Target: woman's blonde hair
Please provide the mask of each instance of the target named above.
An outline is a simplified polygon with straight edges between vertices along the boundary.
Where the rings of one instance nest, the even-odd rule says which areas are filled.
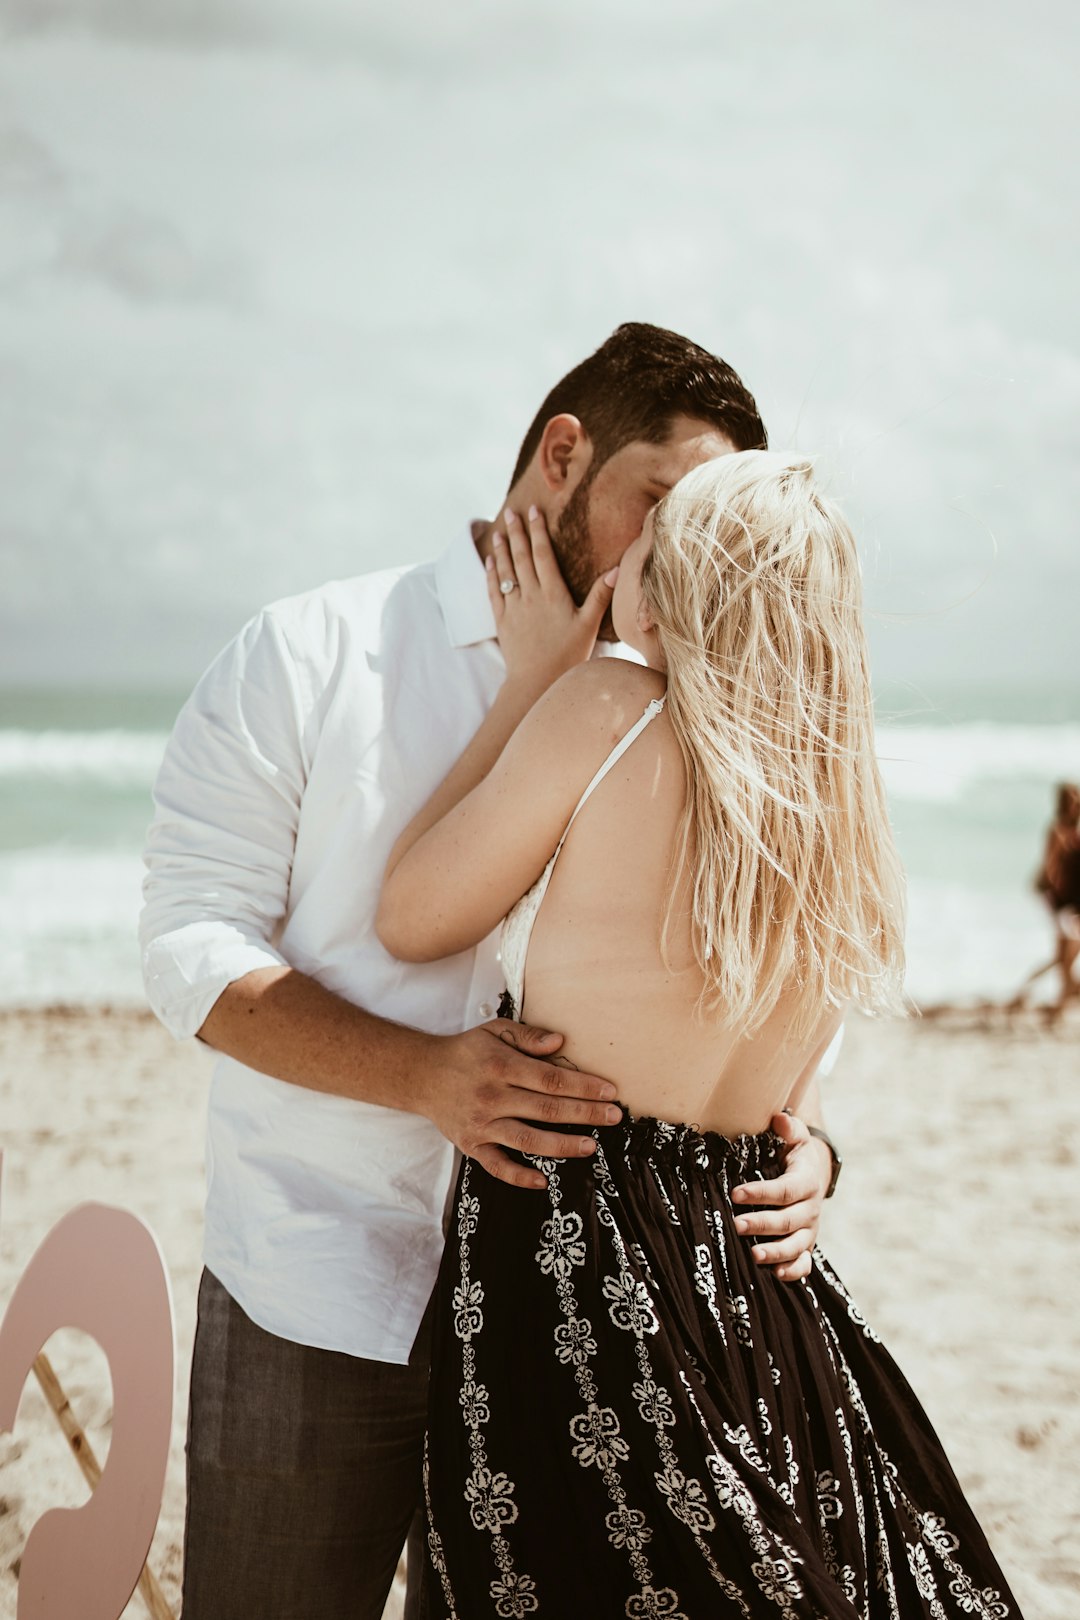
[[[854,1000],[868,1010],[899,1010],[902,1004],[904,884],[875,755],[872,699],[862,615],[860,567],[852,534],[840,512],[818,490],[811,463],[803,457],[749,450],[702,464],[677,483],[654,512],[654,542],[642,569],[641,586],[667,667],[667,708],[685,760],[688,788],[675,867],[692,877],[692,948],[706,979],[700,1008],[752,1034],[769,1015],[783,991],[792,995],[793,1034],[809,1038],[828,1007]],[[663,928],[665,960],[677,909],[676,889]]]

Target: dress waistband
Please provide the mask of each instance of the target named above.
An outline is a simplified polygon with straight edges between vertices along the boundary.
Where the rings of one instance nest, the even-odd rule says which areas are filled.
[[[594,1135],[609,1163],[618,1159],[629,1165],[632,1160],[704,1172],[738,1172],[737,1179],[772,1179],[782,1172],[783,1143],[773,1130],[730,1137],[689,1124],[679,1124],[649,1116],[636,1116],[626,1109],[619,1124],[596,1127],[566,1123],[556,1128],[565,1135]],[[541,1167],[545,1161],[535,1155],[514,1151],[515,1158]],[[551,1121],[526,1120],[540,1130],[552,1131]]]
[[[731,1137],[690,1124],[677,1124],[650,1116],[636,1116],[625,1109],[623,1120],[617,1125],[598,1128],[596,1134],[609,1158],[614,1153],[627,1159],[636,1158],[673,1163],[688,1163],[701,1170],[737,1167],[742,1175],[761,1174],[769,1178],[779,1172],[783,1144],[775,1132],[746,1133]]]

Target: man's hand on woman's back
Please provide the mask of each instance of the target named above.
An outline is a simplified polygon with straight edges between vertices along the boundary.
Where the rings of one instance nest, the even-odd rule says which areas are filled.
[[[353,1004],[293,968],[259,969],[227,986],[198,1033],[206,1043],[254,1069],[293,1084],[428,1117],[446,1137],[492,1175],[515,1187],[542,1189],[547,1178],[509,1156],[508,1149],[554,1158],[579,1158],[595,1151],[592,1136],[569,1133],[559,1127],[592,1127],[618,1123],[621,1116],[612,1082],[553,1062],[563,1036],[499,1018],[458,1035],[434,1035],[382,1019]]]
[[[552,1062],[563,1039],[562,1035],[501,1018],[456,1036],[438,1038],[441,1054],[433,1057],[422,1102],[416,1110],[431,1118],[444,1135],[495,1177],[515,1187],[542,1190],[547,1184],[544,1174],[511,1158],[506,1149],[548,1158],[583,1158],[596,1150],[593,1136],[567,1133],[561,1126],[593,1127],[617,1124],[623,1115],[615,1104],[616,1088],[610,1081]]]

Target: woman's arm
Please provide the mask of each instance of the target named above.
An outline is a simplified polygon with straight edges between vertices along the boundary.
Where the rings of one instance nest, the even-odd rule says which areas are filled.
[[[487,568],[488,591],[500,645],[507,663],[507,678],[492,708],[462,756],[394,845],[387,866],[375,928],[383,945],[402,960],[431,961],[454,953],[482,940],[537,876],[561,833],[556,827],[574,780],[576,754],[562,747],[561,732],[565,725],[588,754],[588,737],[576,737],[573,699],[561,695],[553,706],[543,699],[568,672],[585,670],[613,592],[617,569],[597,580],[579,609],[564,584],[540,511],[531,507],[528,532],[511,508],[503,514],[508,536],[495,533]],[[524,732],[511,751],[505,747],[518,731]],[[536,859],[550,837],[550,848]]]
[[[406,852],[469,793],[488,774],[517,725],[561,675],[590,658],[602,620],[611,603],[617,568],[595,582],[581,609],[576,606],[562,578],[542,515],[534,505],[529,511],[529,531],[510,507],[502,514],[507,535],[494,531],[491,554],[486,561],[487,586],[498,638],[508,671],[495,703],[465,751],[425,805],[404,830],[391,851],[386,873],[391,873]]]
[[[430,961],[464,950],[486,937],[538,877],[558,844],[584,786],[640,710],[640,684],[647,678],[638,666],[615,658],[579,665],[561,678],[525,716],[488,773],[431,825],[428,806],[407,834],[391,856],[375,923],[380,940],[391,953],[406,961]],[[433,799],[449,796],[450,777]],[[457,769],[463,783],[466,755]]]

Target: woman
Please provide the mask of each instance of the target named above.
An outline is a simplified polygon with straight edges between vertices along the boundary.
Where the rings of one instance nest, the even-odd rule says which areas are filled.
[[[808,462],[748,451],[698,467],[661,501],[622,560],[611,608],[616,632],[645,663],[603,659],[571,669],[530,712],[482,780],[460,766],[392,854],[378,925],[387,947],[414,961],[451,953],[484,937],[503,914],[504,1015],[567,1031],[564,1059],[618,1081],[621,1122],[580,1136],[581,1152],[562,1161],[529,1159],[540,1198],[504,1187],[463,1161],[437,1295],[427,1474],[431,1556],[447,1616],[617,1616],[690,1620],[716,1615],[1015,1617],[1018,1609],[915,1397],[820,1255],[808,1280],[783,1287],[741,1232],[731,1188],[779,1174],[776,1112],[796,1106],[850,1001],[877,1011],[900,1005],[903,889],[875,760],[857,558],[849,528],[817,489]],[[509,668],[528,639],[518,616],[549,564],[536,523],[533,555],[516,532],[488,573]]]

